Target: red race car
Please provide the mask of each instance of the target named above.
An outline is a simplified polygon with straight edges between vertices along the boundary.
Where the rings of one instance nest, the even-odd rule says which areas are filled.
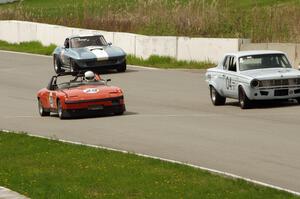
[[[57,113],[60,119],[68,118],[74,116],[79,116],[84,115],[87,113],[94,113],[122,115],[125,110],[125,106],[123,93],[121,89],[117,87],[107,85],[107,82],[111,79],[105,80],[101,79],[99,75],[95,74],[91,71],[84,72],[86,73],[76,72],[71,72],[59,74],[52,77],[47,87],[40,90],[37,95],[39,111],[40,116],[49,116],[51,112]]]

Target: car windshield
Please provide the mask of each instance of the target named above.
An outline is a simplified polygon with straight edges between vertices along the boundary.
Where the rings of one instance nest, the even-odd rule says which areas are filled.
[[[244,56],[239,58],[239,67],[240,71],[251,70],[257,69],[272,68],[291,68],[291,66],[288,60],[284,54],[262,54],[260,55],[254,55]]]
[[[63,76],[59,78],[57,78],[57,88],[60,89],[65,89],[72,88],[85,85],[104,85],[106,84],[104,80],[98,80],[88,81],[83,79],[83,77],[78,77],[74,79],[70,80],[65,80],[68,78]]]
[[[104,46],[108,45],[106,41],[103,36],[88,36],[84,37],[79,37],[71,38],[70,41],[70,47],[73,48],[80,48],[88,46]]]

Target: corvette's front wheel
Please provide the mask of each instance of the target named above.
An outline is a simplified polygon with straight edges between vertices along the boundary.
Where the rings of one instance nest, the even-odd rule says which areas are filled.
[[[60,119],[66,119],[67,117],[66,111],[63,109],[61,103],[59,99],[57,102],[57,109],[58,115]]]
[[[212,103],[216,106],[220,105],[224,105],[226,101],[226,98],[220,95],[217,91],[213,86],[210,86],[210,95]]]
[[[44,117],[45,116],[50,116],[50,112],[45,110],[43,107],[42,103],[40,99],[38,99],[38,108],[40,116]]]
[[[127,68],[126,59],[124,62],[117,67],[117,72],[125,72]]]
[[[62,67],[62,65],[59,59],[55,54],[53,57],[53,65],[55,73],[58,74],[62,72],[63,72]]]

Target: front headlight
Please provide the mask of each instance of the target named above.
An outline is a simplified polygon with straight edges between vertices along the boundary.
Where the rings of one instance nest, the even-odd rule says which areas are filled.
[[[255,79],[253,79],[250,83],[251,87],[253,88],[257,88],[259,85],[259,80]]]

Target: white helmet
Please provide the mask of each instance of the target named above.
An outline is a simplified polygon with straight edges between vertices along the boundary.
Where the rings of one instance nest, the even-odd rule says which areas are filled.
[[[84,77],[86,81],[94,81],[95,80],[95,76],[94,72],[90,71],[88,71],[84,73]]]

